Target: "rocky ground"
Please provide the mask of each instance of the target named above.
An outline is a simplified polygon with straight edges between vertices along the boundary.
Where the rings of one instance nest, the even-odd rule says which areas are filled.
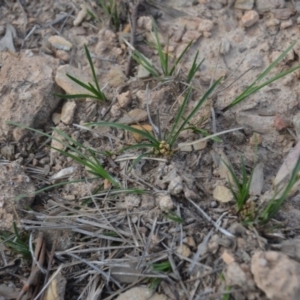
[[[298,183],[273,220],[265,226],[246,226],[237,211],[228,183],[229,172],[223,161],[240,170],[242,155],[249,173],[255,167],[248,203],[259,206],[270,200],[270,196],[293,169],[300,154],[299,71],[294,72],[265,87],[233,108],[226,108],[269,65],[300,36],[300,1],[270,0],[179,0],[117,1],[118,23],[117,29],[96,0],[62,1],[0,1],[0,187],[0,240],[0,299],[218,299],[298,299],[300,292],[299,243],[300,217]],[[172,156],[146,156],[132,168],[132,162],[144,149],[120,152],[124,146],[143,142],[128,132],[107,127],[83,127],[87,122],[108,121],[153,128],[149,116],[166,131],[170,130],[182,101],[182,95],[186,88],[184,80],[199,49],[198,61],[205,59],[192,82],[193,92],[186,111],[191,111],[201,97],[218,78],[223,77],[222,85],[193,118],[190,124],[202,131],[185,131],[180,134],[178,148]],[[124,40],[129,41],[159,69],[158,53],[153,47],[152,18],[157,22],[160,41],[171,57],[178,57],[191,40],[193,44],[183,59],[175,76],[162,80],[155,79],[143,68],[130,59],[130,50]],[[62,154],[52,147],[75,153],[66,148],[67,138],[60,144],[55,138],[62,139],[61,131],[73,139],[71,146],[81,151],[89,158],[92,152],[103,166],[122,186],[117,190],[104,178],[92,178],[87,167]],[[53,94],[77,94],[86,92],[65,75],[69,74],[84,82],[92,82],[92,74],[84,49],[85,44],[89,49],[99,83],[107,99],[101,102],[93,99],[65,100]],[[299,64],[300,46],[298,42],[267,78]],[[203,130],[211,134],[233,129],[228,133],[220,135],[221,141],[203,140]],[[14,247],[24,241],[30,259]],[[13,126],[7,121],[19,122],[23,127]],[[24,126],[40,130],[43,135]]]

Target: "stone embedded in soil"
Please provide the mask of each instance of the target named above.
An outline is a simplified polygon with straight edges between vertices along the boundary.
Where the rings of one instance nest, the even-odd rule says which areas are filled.
[[[181,177],[179,176],[177,176],[171,180],[168,186],[168,190],[171,195],[178,196],[183,190],[183,182]]]
[[[147,118],[148,117],[147,112],[141,109],[134,109],[124,115],[118,122],[121,123],[128,125],[134,124],[145,121]]]
[[[292,19],[287,20],[283,21],[282,21],[280,25],[281,30],[282,29],[285,29],[292,26],[293,24],[293,23]]]
[[[300,264],[282,253],[271,251],[264,252],[262,251],[256,251],[252,257],[251,262],[251,271],[254,277],[254,280],[256,284],[266,295],[270,300],[280,300],[284,299],[295,300],[299,300],[300,290]]]
[[[178,245],[176,252],[181,255],[185,257],[189,257],[191,253],[191,251],[187,245],[183,244],[179,246]]]
[[[277,131],[283,130],[284,129],[288,127],[288,123],[279,115],[276,115],[274,118],[274,126]]]
[[[250,195],[260,195],[262,191],[264,184],[264,176],[263,167],[263,163],[260,163],[256,165],[253,171],[249,192]]]
[[[274,17],[280,20],[287,20],[295,13],[294,10],[288,8],[284,8],[282,9],[276,9],[272,10],[272,12],[274,15]]]
[[[152,26],[153,22],[151,17],[147,16],[142,16],[138,18],[137,22],[137,26],[142,29],[144,29],[150,32],[151,30],[152,32]]]
[[[151,75],[149,71],[143,66],[139,64],[138,67],[138,69],[136,77],[140,79],[144,79],[149,77]]]
[[[231,286],[236,286],[246,291],[255,289],[255,284],[252,277],[249,266],[245,264],[238,264],[237,262],[233,261],[227,265],[227,270],[226,268],[225,275],[226,285]]]
[[[25,174],[23,169],[17,161],[7,164],[0,164],[0,187],[1,191],[0,198],[0,230],[11,230],[13,225],[13,221],[19,222],[18,221],[25,213],[21,210],[26,210],[30,207],[34,200],[35,187],[29,177]],[[16,198],[21,195],[25,195],[20,199],[16,200]],[[15,214],[16,212],[18,216]]]
[[[117,96],[117,100],[120,107],[121,108],[126,108],[131,102],[131,95],[130,91],[129,91],[122,93]]]
[[[285,0],[256,0],[256,6],[257,10],[261,13],[267,12],[273,10],[273,9],[282,8],[285,6]]]
[[[300,139],[300,112],[299,112],[293,117],[292,121],[296,134],[298,139]]]
[[[75,26],[79,26],[88,15],[88,11],[92,11],[86,4],[82,4],[80,5],[81,9],[78,13],[73,22],[74,27]]]
[[[252,9],[254,4],[254,0],[236,0],[235,3],[234,8],[237,9],[246,10],[250,10]]]
[[[53,123],[55,124],[53,125],[58,125],[60,121],[61,115],[60,113],[53,113],[51,118]]]
[[[135,195],[127,195],[126,197],[125,195],[124,201],[125,199],[124,205],[125,203],[125,207],[123,208],[127,208],[131,209],[135,207],[138,207],[140,204],[141,200],[139,196]]]
[[[119,104],[116,104],[112,105],[112,106],[110,110],[110,115],[114,118],[120,117],[122,114],[122,112],[120,108]]]
[[[71,43],[64,38],[60,36],[56,35],[52,36],[51,35],[48,39],[49,43],[55,48],[59,50],[70,51],[72,47],[72,43]]]
[[[273,182],[273,183],[275,186],[277,185],[286,179],[292,172],[296,165],[297,161],[300,156],[300,142],[298,142],[290,152],[284,160]]]
[[[253,10],[249,11],[247,11],[243,16],[241,20],[242,24],[246,27],[249,27],[253,25],[258,22],[259,18],[259,16],[257,12]]]
[[[112,87],[115,88],[122,86],[126,81],[127,79],[123,71],[118,67],[112,67],[107,75],[108,84]]]
[[[1,148],[0,152],[1,154],[5,159],[10,161],[13,160],[15,153],[15,145],[11,144],[7,144],[9,145],[5,145],[2,147]]]
[[[202,32],[209,32],[213,29],[214,23],[210,20],[204,19],[200,19],[200,24],[199,22],[198,30]]]
[[[58,152],[55,148],[59,150],[65,150],[66,148],[67,147],[63,144],[66,143],[67,145],[67,140],[63,138],[61,134],[60,134],[55,130],[53,130],[52,135],[51,143],[51,147],[50,154],[51,152],[51,157],[54,158],[53,156],[59,155],[58,154]],[[66,131],[66,125],[65,125],[62,123],[60,123],[57,127],[56,125],[56,129],[60,130],[64,132]],[[60,141],[62,142],[59,142]]]
[[[93,82],[91,78],[90,77],[83,74],[82,70],[80,70],[70,65],[63,65],[59,67],[58,68],[55,76],[55,80],[58,86],[59,86],[68,94],[89,94],[89,92],[85,89],[70,79],[67,75],[68,74],[72,76],[86,84],[89,82]]]
[[[55,54],[55,57],[66,63],[69,62],[70,57],[69,53],[65,52],[67,51],[61,50],[57,50]]]
[[[201,37],[202,33],[196,30],[192,30],[185,32],[185,33],[182,37],[182,41],[186,43],[190,43],[189,42],[198,40],[199,37]]]
[[[230,41],[226,38],[225,37],[221,40],[220,53],[224,55],[228,54],[231,46]]]
[[[118,282],[129,284],[134,282],[138,279],[141,272],[138,268],[137,270],[137,263],[135,262],[126,262],[126,266],[113,266],[111,269],[111,274]],[[130,274],[130,275],[128,274],[129,272]]]
[[[270,116],[260,116],[260,115],[243,112],[239,112],[237,115],[236,120],[238,124],[244,127],[248,127],[252,129],[254,131],[260,133],[269,133],[274,131],[274,117]]]
[[[233,200],[233,196],[230,190],[224,186],[220,186],[220,185],[216,187],[213,192],[213,196],[216,200],[220,202],[225,203],[229,202]]]
[[[5,136],[9,137],[12,133],[16,140],[20,140],[26,134],[25,130],[7,125],[7,121],[13,121],[31,127],[41,127],[46,123],[52,112],[56,107],[59,101],[57,97],[53,96],[53,93],[57,92],[53,80],[53,74],[58,65],[58,60],[52,58],[48,56],[40,56],[26,57],[22,52],[18,58],[12,55],[8,53],[0,53],[0,59],[2,66],[0,74],[0,104],[1,108],[0,129],[0,136]],[[15,135],[13,133],[15,128]]]
[[[76,109],[77,105],[75,101],[68,101],[63,105],[61,113],[61,121],[65,124],[70,125],[73,121],[74,114]]]
[[[157,204],[163,212],[168,212],[173,209],[174,205],[170,195],[166,194],[158,194],[156,197],[156,202]]]
[[[300,239],[295,238],[295,239],[288,240],[284,241],[280,244],[280,251],[292,258],[300,262]]]
[[[156,293],[154,293],[154,291],[146,287],[135,287],[128,290],[117,297],[116,300],[167,300],[167,297],[164,295]]]

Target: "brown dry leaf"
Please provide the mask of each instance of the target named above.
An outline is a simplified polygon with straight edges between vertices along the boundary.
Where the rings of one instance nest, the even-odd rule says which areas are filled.
[[[132,125],[131,127],[151,133],[152,131],[152,126],[148,124],[144,124],[146,125]],[[140,135],[136,133],[132,133],[133,137],[134,138],[136,142],[140,142],[145,138]]]

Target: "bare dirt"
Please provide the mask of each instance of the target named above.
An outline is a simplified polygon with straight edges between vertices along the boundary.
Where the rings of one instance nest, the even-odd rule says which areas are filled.
[[[230,109],[228,105],[246,88],[285,50],[300,37],[300,2],[279,0],[147,1],[116,1],[120,25],[116,29],[97,1],[32,1],[0,1],[0,213],[1,242],[0,247],[0,299],[248,299],[298,299],[300,282],[299,266],[300,254],[299,232],[300,228],[299,181],[275,218],[266,227],[244,225],[241,214],[237,214],[228,183],[228,170],[221,161],[225,161],[238,171],[243,155],[248,173],[256,166],[248,205],[260,206],[270,200],[269,196],[291,171],[300,154],[299,69],[269,85]],[[176,146],[178,150],[170,157],[149,155],[132,168],[132,162],[143,150],[119,151],[125,146],[144,142],[122,130],[96,126],[89,129],[82,127],[87,122],[108,121],[137,126],[150,126],[147,104],[150,110],[151,119],[165,131],[170,130],[186,88],[185,79],[198,50],[198,62],[205,59],[192,82],[194,89],[186,111],[191,111],[203,95],[216,80],[223,76],[222,85],[193,118],[190,125],[212,134],[231,129],[239,129],[219,136],[222,141],[202,140],[203,132],[189,130],[181,132]],[[130,52],[124,38],[136,46],[160,70],[159,54],[153,47],[152,18],[155,19],[162,44],[171,57],[178,57],[189,42],[193,42],[174,76],[163,81],[149,76],[133,61],[129,62]],[[73,148],[80,149],[89,159],[94,152],[96,158],[113,177],[120,182],[121,190],[115,190],[108,181],[101,178],[93,179],[87,168],[50,147],[67,150],[66,146],[52,138],[61,138],[58,129],[72,137]],[[67,73],[85,82],[93,81],[83,45],[88,47],[95,67],[96,75],[107,99],[104,103],[92,99],[64,100],[53,93],[86,93],[69,79]],[[265,79],[299,64],[300,48],[299,42]],[[15,242],[22,239],[34,257],[32,261],[14,250],[8,242]],[[31,130],[9,125],[8,120],[46,132],[49,138]],[[16,237],[15,223],[20,235]]]

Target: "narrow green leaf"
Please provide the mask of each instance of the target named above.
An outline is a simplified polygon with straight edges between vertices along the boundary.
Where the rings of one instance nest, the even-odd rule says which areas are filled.
[[[159,39],[157,27],[157,26],[153,19],[153,28],[155,37],[156,49],[157,49],[160,60],[161,65],[163,72],[163,73],[165,76],[169,76],[168,71],[168,54],[165,55],[165,54],[162,48],[160,39]]]
[[[257,82],[258,82],[264,78],[273,68],[277,66],[280,61],[284,59],[284,58],[290,50],[294,47],[297,42],[298,41],[294,41],[280,56],[265,69],[258,77],[256,81]]]
[[[266,86],[275,81],[300,68],[300,65],[291,68],[276,75],[259,85],[255,85],[257,84],[279,63],[294,46],[297,42],[294,42],[269,66],[259,75],[255,81],[230,103],[230,104],[222,110],[225,111],[231,108],[239,103],[243,100],[256,92]]]
[[[129,170],[128,171],[128,172],[132,172],[130,171],[135,167],[137,163],[143,159],[143,158],[148,156],[149,155],[153,153],[150,152],[146,152],[148,153],[144,153],[140,155],[133,161],[131,166]]]
[[[258,217],[258,222],[263,225],[267,223],[275,216],[286,199],[291,191],[294,185],[299,179],[298,180],[298,176],[300,169],[300,157],[299,157],[291,175],[291,177],[289,181],[284,190],[280,196],[276,195],[271,199],[266,207],[261,213]]]
[[[175,70],[175,69],[183,57],[184,55],[190,47],[192,45],[193,41],[192,39],[187,45],[179,56],[176,60],[172,68],[169,73],[170,74],[169,76],[173,75],[173,74]]]
[[[179,125],[179,121],[180,122],[182,118],[186,108],[191,95],[192,89],[192,87],[189,87],[186,93],[182,104],[177,112],[176,117],[171,128],[167,141],[170,146],[172,145],[172,142],[174,138],[174,133],[176,129]]]
[[[121,129],[131,132],[136,133],[147,139],[152,142],[155,147],[158,147],[160,142],[150,133],[147,131],[142,130],[123,124],[111,122],[96,122],[94,123],[89,123],[85,125],[88,126],[94,126],[109,127]]]
[[[92,94],[93,92],[88,84],[85,84],[85,83],[81,81],[69,74],[67,74],[65,75],[77,84],[79,85],[85,89],[91,92]]]
[[[221,82],[222,78],[220,78],[213,84],[203,96],[195,107],[192,111],[187,117],[181,125],[177,131],[172,137],[170,143],[170,147],[172,148],[180,133],[185,127],[191,119],[198,111],[209,96],[220,82]]]
[[[72,95],[64,94],[58,94],[54,93],[53,95],[54,95],[61,98],[66,99],[83,99],[88,98],[97,99],[98,101],[98,97],[88,94],[76,94]]]
[[[86,45],[84,45],[85,51],[88,61],[89,62],[93,77],[98,92],[101,91],[96,74],[90,53]]]
[[[169,214],[164,214],[164,218],[165,217],[177,223],[181,224],[183,223],[183,219],[177,215],[175,214],[177,213],[171,212],[167,213]]]

